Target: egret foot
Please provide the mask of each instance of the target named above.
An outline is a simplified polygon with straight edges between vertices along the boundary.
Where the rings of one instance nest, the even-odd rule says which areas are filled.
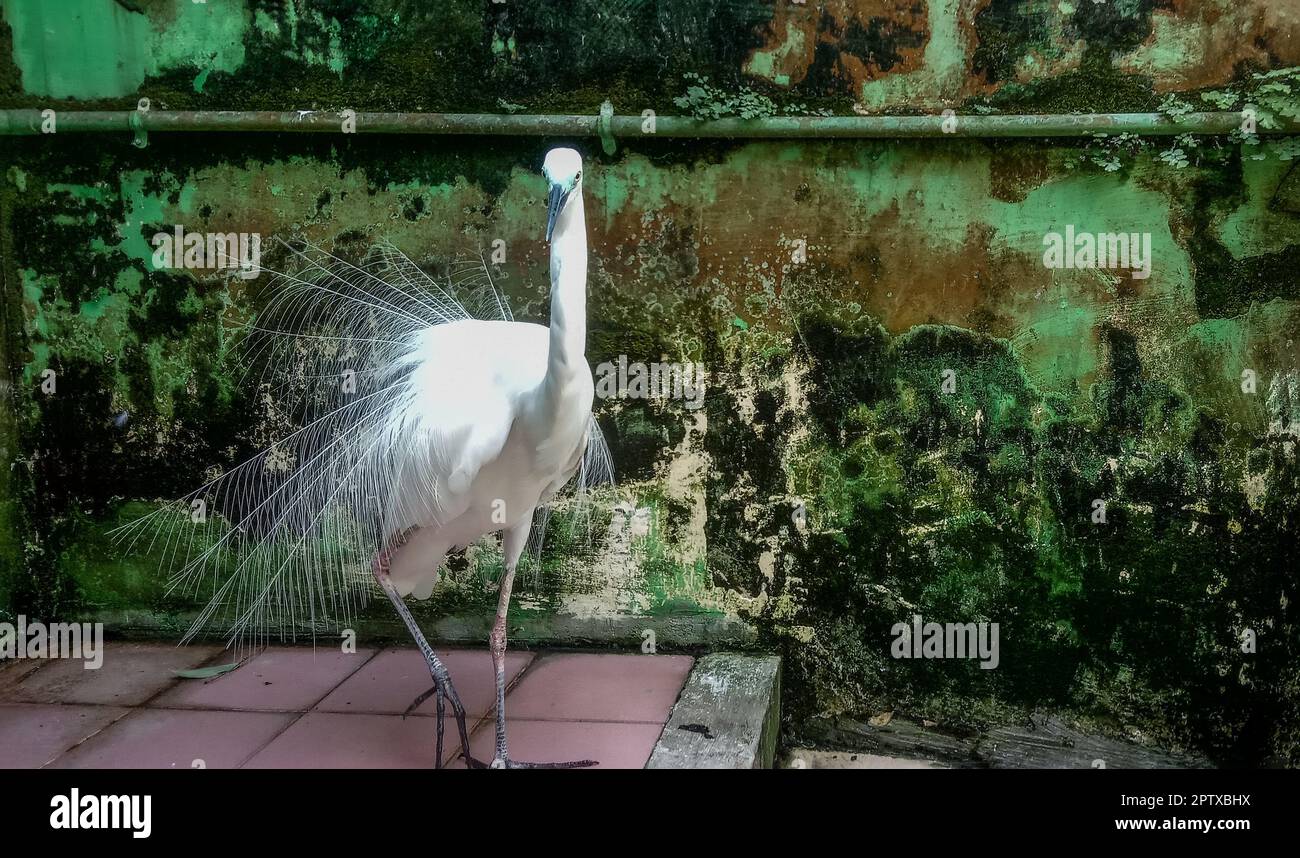
[[[503,758],[487,763],[472,757],[465,757],[469,767],[484,769],[490,768],[499,769],[524,768],[549,769],[582,768],[598,765],[598,761],[590,760],[584,760],[567,762],[537,763],[515,761],[508,758]],[[432,696],[438,693],[438,687],[434,686],[417,696],[404,712],[402,718],[407,717]],[[439,728],[439,748],[441,748],[441,715],[440,713]]]
[[[537,762],[519,762],[506,757],[494,759],[487,768],[500,769],[570,769],[591,767],[599,764],[596,760],[582,760],[578,761],[541,763]]]
[[[384,550],[376,556],[372,568],[374,577],[390,600],[415,640],[429,668],[433,682],[437,705],[436,722],[436,749],[435,768],[442,768],[445,712],[445,704],[449,701],[456,721],[463,755],[467,761],[471,760],[469,741],[464,708],[453,685],[449,674],[423,634],[388,574],[390,551]],[[428,698],[426,694],[417,704]]]

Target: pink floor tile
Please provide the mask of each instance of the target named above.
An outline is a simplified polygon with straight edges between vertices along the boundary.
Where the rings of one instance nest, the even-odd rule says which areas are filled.
[[[116,643],[106,644],[101,668],[93,670],[85,669],[83,661],[66,659],[45,661],[39,668],[2,692],[4,702],[109,704],[116,705],[138,705],[176,681],[173,671],[193,668],[203,664],[222,650],[218,647],[206,646],[179,647],[168,644]]]
[[[317,706],[317,711],[402,714],[417,695],[433,686],[422,655],[416,649],[387,649],[356,672]],[[453,684],[469,716],[476,719],[492,710],[495,702],[495,686],[490,654],[487,650],[454,649],[437,651],[450,674]],[[530,652],[506,652],[506,675],[508,685],[534,657]],[[432,697],[422,704],[416,713],[432,715],[436,713],[436,704]]]
[[[235,670],[209,680],[185,679],[150,704],[164,707],[222,709],[252,711],[303,711],[310,708],[370,659],[374,650],[359,650],[355,655],[322,648],[275,647],[266,649]]]
[[[594,768],[635,769],[644,768],[663,729],[661,724],[595,722],[507,720],[507,743],[511,758],[526,762],[552,762],[594,759],[598,765]],[[471,739],[471,754],[483,762],[491,761],[496,736],[492,725],[489,721]],[[451,765],[455,768],[463,768],[464,762],[458,759]]]
[[[8,702],[10,698],[6,691],[23,680],[29,674],[41,666],[44,662],[40,660],[24,659],[15,659],[0,662],[0,703]]]
[[[434,719],[419,717],[404,718],[394,715],[352,714],[312,712],[305,715],[246,764],[251,768],[434,768],[436,734]],[[453,759],[460,749],[454,722],[450,717],[446,722],[445,758]]]
[[[665,723],[694,661],[690,656],[663,656],[608,654],[547,655],[532,666],[506,700],[507,718],[526,720],[550,719],[591,721]]]
[[[108,725],[129,711],[125,708],[98,706],[15,704],[0,707],[0,768],[33,768],[40,767],[80,741]]]
[[[231,768],[239,765],[286,727],[297,716],[289,714],[192,710],[141,709],[133,712],[57,759],[52,768]],[[195,760],[203,760],[203,766],[195,766]]]
[[[168,644],[110,644],[102,670],[86,672],[79,663],[57,661],[0,668],[0,767],[191,767],[199,759],[208,767],[349,768],[433,768],[435,736],[434,701],[425,701],[416,717],[399,717],[411,700],[431,684],[422,658],[414,648],[345,654],[330,650],[284,647],[268,649],[236,671],[208,680],[177,680],[172,671],[222,662],[227,657],[218,647],[176,648]],[[594,759],[603,767],[644,767],[693,662],[690,657],[604,654],[559,654],[540,657],[520,651],[507,653],[508,678],[516,683],[507,700],[512,755],[523,761]],[[490,719],[494,698],[490,656],[486,650],[458,649],[440,651],[468,711],[475,755],[485,760],[491,757],[494,730]],[[444,762],[463,765],[454,720],[447,719]]]

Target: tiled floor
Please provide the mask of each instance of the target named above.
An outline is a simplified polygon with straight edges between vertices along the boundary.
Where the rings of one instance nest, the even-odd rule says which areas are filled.
[[[176,678],[175,671],[224,663],[230,656],[213,647],[178,648],[168,644],[118,643],[107,645],[102,668],[88,671],[75,661],[19,662],[0,667],[0,768],[254,767],[259,768],[432,768],[435,754],[435,703],[431,697],[407,719],[401,715],[414,698],[432,685],[423,660],[416,649],[364,650],[351,655],[325,649],[272,647],[236,670],[208,680]],[[644,766],[692,666],[691,657],[515,651],[508,654],[506,707],[511,756],[522,761],[596,760],[600,767],[637,768]],[[486,650],[452,649],[440,651],[468,715],[472,753],[484,761],[492,756],[494,696],[490,658]],[[446,721],[446,763],[461,769],[455,721]]]

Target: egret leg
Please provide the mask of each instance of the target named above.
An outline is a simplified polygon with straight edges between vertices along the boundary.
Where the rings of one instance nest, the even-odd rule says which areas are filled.
[[[439,767],[443,758],[444,736],[445,695],[441,688],[436,691],[436,751]],[[468,753],[466,757],[468,760]]]
[[[490,768],[580,768],[597,765],[596,761],[589,760],[549,763],[530,763],[514,761],[508,757],[505,718],[505,660],[508,608],[517,564],[527,540],[532,518],[531,510],[519,525],[504,532],[503,539],[503,552],[505,559],[505,567],[500,586],[498,607],[490,636],[490,646],[495,676],[496,705],[495,718],[495,752]]]
[[[473,767],[482,766],[470,754],[469,741],[464,708],[451,682],[450,676],[425,637],[388,574],[388,552],[384,551],[375,559],[372,569],[375,578],[396,609],[415,640],[429,668],[437,694],[437,757],[434,768],[442,768],[442,749],[444,713],[443,696],[449,701],[456,720],[464,757],[468,766]]]

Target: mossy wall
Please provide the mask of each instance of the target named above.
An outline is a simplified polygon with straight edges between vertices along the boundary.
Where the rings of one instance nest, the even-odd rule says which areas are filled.
[[[514,616],[516,637],[640,644],[648,628],[661,645],[762,645],[786,656],[785,719],[796,735],[820,716],[898,711],[960,730],[1041,706],[1071,712],[1098,729],[1200,750],[1224,761],[1300,763],[1300,649],[1295,620],[1300,416],[1300,187],[1289,140],[792,142],[622,141],[612,157],[592,141],[296,135],[153,135],[142,150],[124,136],[51,135],[0,140],[5,387],[0,388],[0,612],[48,616],[99,615],[124,628],[176,631],[194,607],[167,595],[158,556],[113,547],[105,532],[271,441],[288,420],[230,352],[231,328],[257,308],[263,282],[154,269],[149,236],[170,228],[306,239],[354,258],[382,238],[433,270],[504,240],[508,258],[495,269],[519,319],[547,317],[540,154],[553,142],[576,142],[584,152],[591,255],[589,360],[703,361],[709,376],[704,408],[641,399],[598,403],[621,484],[591,547],[559,527]],[[714,89],[781,112],[1154,110],[1170,102],[1204,106],[1199,91],[1247,91],[1255,73],[1300,64],[1300,2],[1042,2],[845,0],[800,5],[742,0],[585,0],[564,4],[442,0],[208,0],[2,0],[0,107],[131,108],[145,95],[157,109],[322,109],[594,113],[606,97],[623,113],[677,113],[692,72]],[[939,622],[1000,622],[1001,665],[891,659],[891,626],[916,612]],[[1152,274],[1043,267],[1043,235],[1066,229],[1150,233]],[[493,552],[460,559],[422,616],[446,638],[486,635]],[[267,242],[269,268],[293,262]]]

